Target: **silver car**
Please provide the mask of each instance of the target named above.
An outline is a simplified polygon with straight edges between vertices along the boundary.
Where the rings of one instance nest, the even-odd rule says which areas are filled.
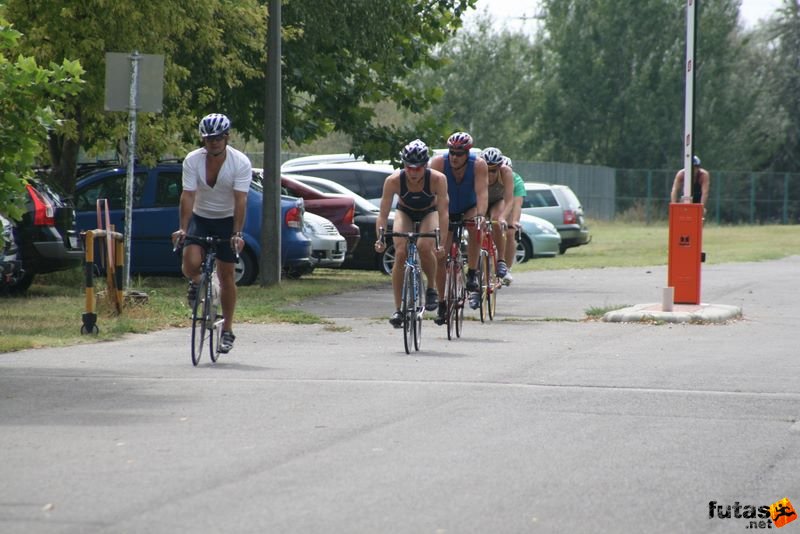
[[[340,267],[345,259],[347,246],[345,238],[341,235],[331,221],[325,218],[309,212],[304,213],[304,232],[311,241],[312,247],[312,252],[311,257],[317,267]]]
[[[541,183],[525,182],[526,196],[523,201],[522,212],[545,219],[553,224],[561,236],[561,243],[559,251],[562,255],[568,248],[588,244],[591,240],[591,235],[585,221],[582,207],[577,197],[569,187],[564,185],[553,185]]]

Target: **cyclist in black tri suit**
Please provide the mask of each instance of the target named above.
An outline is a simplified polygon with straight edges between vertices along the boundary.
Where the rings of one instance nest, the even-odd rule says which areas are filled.
[[[469,152],[473,145],[473,138],[467,132],[455,132],[447,141],[448,153],[431,159],[430,167],[443,173],[447,178],[447,188],[450,201],[449,208],[449,219],[455,222],[474,217],[482,219],[488,208],[488,169],[486,161]],[[480,240],[476,231],[470,231],[468,235],[468,252],[467,291],[474,292],[480,287],[476,275],[476,268],[479,257]],[[441,257],[437,271],[437,286],[440,293],[444,292],[446,257]],[[436,324],[445,324],[446,305],[440,302]],[[445,250],[449,250],[453,232],[448,231],[444,240]]]
[[[376,232],[379,236],[380,228],[387,229],[388,216],[395,195],[399,196],[392,232],[413,232],[415,223],[419,221],[419,232],[432,232],[437,228],[448,228],[448,205],[447,184],[445,176],[440,172],[426,168],[429,157],[429,151],[425,143],[417,139],[405,146],[400,154],[404,167],[386,178],[383,189],[379,215],[376,221]],[[427,279],[426,310],[435,310],[438,305],[438,293],[435,287],[437,263],[437,255],[444,258],[444,248],[434,249],[434,240],[430,238],[420,238],[417,243],[421,267]],[[392,275],[395,310],[389,321],[395,328],[401,327],[403,319],[400,309],[401,295],[407,250],[407,240],[403,238],[394,238],[395,258]],[[379,239],[375,244],[375,249],[378,253],[385,251],[385,243]]]

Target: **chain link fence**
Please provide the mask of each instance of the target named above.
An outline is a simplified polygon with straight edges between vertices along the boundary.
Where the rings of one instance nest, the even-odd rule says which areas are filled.
[[[800,224],[800,174],[738,171],[716,171],[710,168],[711,181],[709,197],[706,207],[706,220],[720,224]],[[616,217],[649,222],[667,220],[672,185],[676,171],[661,170],[616,169]]]

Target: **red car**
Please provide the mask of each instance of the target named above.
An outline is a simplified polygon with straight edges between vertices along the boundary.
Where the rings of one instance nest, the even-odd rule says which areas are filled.
[[[355,202],[353,198],[343,195],[325,193],[286,176],[281,178],[281,185],[286,194],[303,199],[306,211],[310,212],[330,220],[345,239],[347,244],[347,257],[351,257],[360,239],[360,228],[354,223],[355,209]]]

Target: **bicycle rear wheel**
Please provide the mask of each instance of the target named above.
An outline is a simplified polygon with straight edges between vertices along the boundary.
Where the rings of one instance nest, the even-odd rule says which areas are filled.
[[[205,342],[208,338],[207,327],[208,323],[207,318],[208,310],[210,303],[207,297],[208,281],[206,275],[203,275],[198,285],[192,315],[192,362],[194,366],[197,366],[200,360]]]
[[[491,254],[487,254],[485,257],[485,263],[484,268],[486,284],[486,306],[489,320],[493,320],[495,315],[496,307],[497,290],[499,286],[497,279],[495,267],[495,257]]]
[[[416,325],[413,280],[413,270],[409,267],[407,267],[404,274],[404,280],[402,294],[401,312],[403,317],[403,323],[404,345],[406,353],[409,354],[413,345],[414,325]]]

